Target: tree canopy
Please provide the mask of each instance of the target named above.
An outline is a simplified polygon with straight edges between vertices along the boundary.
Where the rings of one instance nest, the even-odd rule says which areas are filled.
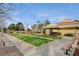
[[[11,30],[20,31],[24,31],[24,25],[20,22],[16,23],[18,24],[13,24],[13,23],[8,26],[8,29]]]
[[[51,23],[50,22],[47,18],[43,23],[44,26],[45,24],[45,26]]]
[[[37,22],[37,23],[32,25],[31,27],[33,31],[38,32],[42,32],[40,31],[44,28],[42,27],[45,26],[51,23],[50,22],[47,18],[46,20],[42,22],[38,21]]]
[[[16,30],[19,31],[24,31],[24,25],[20,22],[16,24]]]
[[[13,23],[9,25],[8,29],[11,30],[16,30],[16,28],[15,23],[14,25]]]

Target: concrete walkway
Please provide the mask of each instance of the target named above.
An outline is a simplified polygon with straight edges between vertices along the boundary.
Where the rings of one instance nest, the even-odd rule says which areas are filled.
[[[55,42],[48,43],[47,45],[43,46],[38,49],[40,54],[40,55],[47,56],[69,56],[64,54],[64,50],[62,50],[62,47],[67,44],[71,42],[73,38],[71,38],[67,37],[69,38],[65,37],[63,39],[54,41]],[[74,50],[70,52],[71,57],[73,54]]]
[[[13,43],[20,51],[23,55],[31,55],[36,53],[36,47],[32,45],[21,40],[9,35],[5,34],[7,37],[8,39],[9,37],[9,40],[13,42]]]
[[[12,36],[5,34],[10,41],[13,42],[13,43],[20,51],[24,56],[68,56],[64,54],[64,50],[62,50],[62,47],[66,44],[71,42],[73,38],[69,37],[65,37],[60,40],[59,39],[49,43],[40,47],[38,47],[38,48],[30,44],[16,38]],[[70,53],[70,55],[73,55],[74,48]]]
[[[3,36],[3,40],[2,38],[3,42],[5,42],[5,46],[3,46],[1,39],[1,32],[0,34],[0,56],[22,56],[23,55],[16,47],[6,36]]]

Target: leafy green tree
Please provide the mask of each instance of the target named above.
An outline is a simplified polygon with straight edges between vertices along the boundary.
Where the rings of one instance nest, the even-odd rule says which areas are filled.
[[[3,32],[6,33],[7,33],[7,28],[5,28],[7,27],[3,28]]]
[[[12,31],[13,31],[17,30],[14,28],[16,28],[15,23],[14,25],[13,23],[9,25],[8,29]]]
[[[16,24],[16,30],[19,31],[24,31],[24,25],[20,22]]]

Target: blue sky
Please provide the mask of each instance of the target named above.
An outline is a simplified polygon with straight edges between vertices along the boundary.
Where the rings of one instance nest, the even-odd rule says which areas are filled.
[[[41,22],[45,20],[45,19],[49,19],[51,23],[57,23],[61,21],[66,18],[73,20],[78,19],[79,19],[79,4],[75,4],[69,3],[71,4],[65,3],[67,4],[61,4],[61,3],[59,4],[57,3],[58,4],[54,3],[49,4],[51,3],[45,4],[46,3],[41,4],[37,3],[37,4],[32,3],[34,4],[26,3],[27,4],[23,3],[25,4],[17,4],[16,8],[15,6],[16,11],[13,13],[16,15],[15,19],[16,17],[16,21],[13,21],[14,23],[21,22],[25,25],[29,24],[27,25],[32,26],[30,25],[34,24],[39,20]]]

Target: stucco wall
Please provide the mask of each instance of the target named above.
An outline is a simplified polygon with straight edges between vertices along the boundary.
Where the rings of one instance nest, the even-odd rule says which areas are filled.
[[[50,35],[50,29],[46,29],[45,32],[45,34]]]
[[[61,31],[62,35],[69,33],[73,33],[75,36],[76,29],[62,29]]]
[[[75,36],[76,30],[75,28],[70,28],[72,29],[58,29],[60,30],[56,29],[52,29],[52,32],[61,32],[61,36],[62,35],[69,33],[73,33]],[[50,29],[46,29],[45,32],[46,34],[50,34]],[[78,28],[77,33],[79,33],[79,29]]]

